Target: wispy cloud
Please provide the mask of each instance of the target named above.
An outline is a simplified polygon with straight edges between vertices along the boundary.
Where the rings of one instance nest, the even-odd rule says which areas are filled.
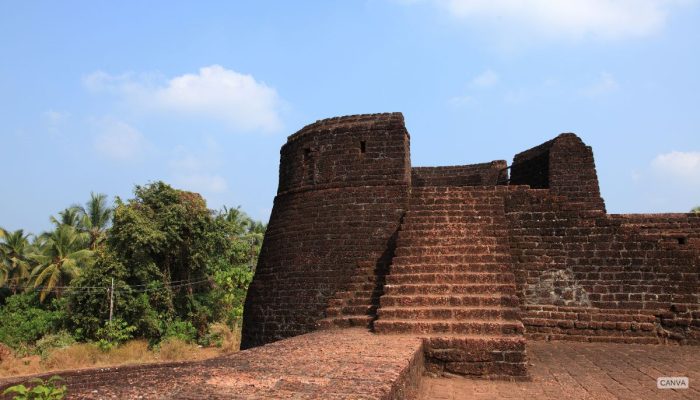
[[[582,89],[581,93],[586,96],[595,97],[610,93],[615,91],[619,89],[619,84],[615,79],[612,74],[606,72],[602,72],[597,80],[587,87]]]
[[[491,87],[497,84],[500,79],[497,73],[489,69],[480,74],[473,78],[472,82],[471,82],[473,86],[480,87]]]
[[[206,67],[200,68],[197,73],[185,74],[168,79],[164,82],[155,75],[142,75],[136,76],[132,74],[112,75],[101,71],[94,72],[83,79],[84,86],[92,91],[112,93],[121,96],[128,102],[143,110],[167,112],[194,117],[207,118],[222,121],[235,130],[261,132],[278,132],[282,127],[280,112],[283,103],[275,89],[262,82],[258,81],[251,75],[244,74],[216,65]]]
[[[474,90],[490,88],[497,85],[499,83],[500,79],[499,75],[491,69],[488,69],[475,76],[469,81],[468,88]],[[469,93],[451,97],[448,101],[449,106],[460,108],[473,105],[477,103],[477,97]]]
[[[533,34],[539,36],[555,38],[574,38],[621,39],[651,35],[659,31],[665,26],[669,13],[678,6],[696,2],[692,0],[566,0],[562,1],[546,0],[428,0],[454,17],[471,25],[480,25],[494,31],[511,35]],[[404,1],[400,4],[412,5],[415,1]]]
[[[66,123],[70,116],[70,114],[66,112],[62,112],[50,109],[41,114],[42,119],[46,124],[50,133],[58,133],[62,125]]]
[[[687,183],[700,183],[700,151],[690,151],[688,152],[676,151],[657,155],[652,161],[651,165],[655,172],[665,177],[682,179],[687,181]]]
[[[144,152],[147,146],[147,141],[140,131],[123,121],[112,118],[93,119],[92,123],[98,132],[93,141],[94,148],[101,154],[111,159],[118,161],[132,161],[138,159]]]

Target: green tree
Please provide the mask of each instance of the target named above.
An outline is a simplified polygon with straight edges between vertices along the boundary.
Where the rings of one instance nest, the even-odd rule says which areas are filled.
[[[130,325],[137,327],[136,335],[155,339],[165,331],[165,324],[176,319],[191,321],[200,333],[205,331],[213,315],[206,299],[214,281],[210,278],[209,266],[217,255],[225,253],[227,241],[200,195],[175,189],[160,181],[144,186],[136,186],[134,198],[126,202],[117,198],[113,216],[113,220],[104,251],[99,252],[96,263],[75,284],[82,286],[109,286],[113,277],[117,293],[115,307],[116,313]],[[87,338],[94,335],[100,324],[107,316],[108,310],[105,293],[76,293],[70,295],[69,306],[74,325],[84,327]]]
[[[252,242],[257,242],[262,225],[254,222],[238,209],[215,212],[208,209],[204,200],[199,194],[175,189],[161,181],[142,186],[135,186],[134,197],[126,202],[116,198],[112,224],[103,246],[97,247],[95,263],[84,269],[83,274],[73,282],[76,287],[109,287],[114,278],[114,318],[120,318],[129,326],[135,327],[134,336],[156,340],[182,330],[176,327],[192,326],[199,338],[205,336],[211,323],[224,320],[230,322],[240,317],[244,296],[253,274],[249,266]],[[71,324],[83,338],[93,339],[106,329],[104,324],[109,316],[109,295],[104,291],[76,291],[67,296],[67,312]]]
[[[247,263],[254,272],[266,229],[266,225],[262,222],[256,221],[251,218],[238,207],[234,208],[229,208],[225,207],[218,213],[218,218],[221,218],[228,226],[229,234],[229,239],[233,241],[234,248],[244,248],[242,253],[238,254],[230,261],[233,264]]]
[[[43,302],[47,295],[53,291],[56,297],[60,297],[64,287],[74,278],[80,275],[81,270],[93,261],[93,252],[88,249],[89,241],[88,235],[77,231],[74,227],[64,224],[58,226],[55,230],[44,234],[37,253],[31,256],[37,264],[31,272],[30,280],[35,289],[41,289],[40,300]]]
[[[31,268],[29,257],[30,244],[28,239],[29,235],[24,233],[22,229],[12,232],[8,232],[0,227],[1,236],[0,237],[0,287],[8,285],[12,288],[12,293],[16,293],[18,288],[24,285],[29,277]]]
[[[58,213],[58,217],[51,216],[50,220],[57,228],[63,225],[66,225],[74,228],[78,228],[81,221],[80,206],[71,206]]]
[[[79,208],[80,219],[79,224],[79,228],[83,231],[87,232],[90,236],[90,243],[89,248],[93,250],[104,240],[112,215],[112,210],[107,204],[107,196],[104,194],[99,194],[91,193],[90,199],[85,206]]]
[[[0,341],[14,349],[18,349],[25,345],[33,343],[45,335],[55,331],[60,325],[64,315],[59,309],[58,304],[54,303],[46,305],[39,304],[37,293],[31,293],[22,293],[8,297],[4,306],[0,308]]]
[[[698,206],[694,208],[690,211],[693,213],[700,213],[700,206]]]

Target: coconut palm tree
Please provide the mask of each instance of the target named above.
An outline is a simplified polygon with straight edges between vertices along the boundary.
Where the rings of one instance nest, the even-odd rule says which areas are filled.
[[[60,225],[54,231],[43,234],[40,247],[32,257],[37,264],[31,272],[30,279],[35,289],[41,288],[40,301],[43,302],[47,295],[53,291],[59,298],[62,290],[71,280],[79,275],[82,269],[89,265],[93,260],[93,251],[89,250],[89,234],[78,231],[70,225]]]
[[[79,207],[80,218],[79,229],[89,234],[90,238],[90,249],[94,250],[104,239],[106,235],[106,231],[111,219],[113,210],[107,206],[107,195],[91,193],[91,197],[85,207]]]
[[[58,213],[58,218],[53,216],[50,217],[51,222],[57,227],[64,225],[70,226],[76,228],[80,225],[81,221],[80,207],[75,205],[70,207],[69,207]]]
[[[13,293],[16,293],[18,287],[23,286],[30,274],[31,266],[29,257],[30,245],[28,238],[29,234],[25,235],[22,229],[10,232],[0,228],[0,286],[9,285],[12,289]]]
[[[239,206],[235,208],[229,208],[224,206],[221,214],[226,222],[232,225],[233,230],[236,235],[241,235],[246,233],[250,219],[245,212],[241,210]]]

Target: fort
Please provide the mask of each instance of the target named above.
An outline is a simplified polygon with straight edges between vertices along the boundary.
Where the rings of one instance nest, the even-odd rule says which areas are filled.
[[[280,152],[279,185],[256,271],[244,307],[241,352],[205,361],[131,366],[64,372],[70,398],[203,398],[402,399],[412,397],[465,398],[465,392],[476,398],[688,398],[681,394],[656,390],[656,379],[665,376],[700,380],[700,346],[677,346],[700,344],[700,214],[607,214],[600,192],[592,149],[573,133],[567,133],[515,155],[510,165],[503,160],[461,166],[411,167],[410,137],[400,112],[325,119],[307,126],[289,137]],[[0,381],[0,390],[27,379],[23,377]],[[699,396],[700,392],[691,382],[687,396]],[[456,374],[476,379],[445,379]]]
[[[256,272],[245,304],[242,347],[249,348],[320,329],[356,326],[368,328],[377,334],[414,334],[424,339],[427,368],[433,372],[493,377],[526,375],[526,340],[560,340],[649,344],[664,343],[696,344],[700,342],[700,216],[696,214],[607,215],[599,187],[592,149],[570,132],[515,155],[510,167],[505,160],[450,167],[411,167],[410,137],[400,112],[325,119],[307,126],[290,136],[281,150],[278,191]]]

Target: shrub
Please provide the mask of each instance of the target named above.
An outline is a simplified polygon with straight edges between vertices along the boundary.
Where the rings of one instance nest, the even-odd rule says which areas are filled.
[[[188,343],[192,343],[195,339],[197,335],[197,331],[191,322],[187,321],[175,320],[166,324],[164,333],[163,337],[167,339],[168,338],[176,338],[184,342]]]
[[[121,319],[115,319],[104,324],[105,325],[97,330],[98,343],[98,347],[104,351],[106,351],[123,343],[132,338],[133,334],[136,330],[136,327],[130,325],[125,321]]]
[[[59,376],[54,376],[46,381],[38,378],[30,380],[29,383],[35,384],[35,387],[28,388],[22,384],[13,386],[6,389],[3,393],[3,395],[12,394],[17,394],[12,398],[15,400],[59,400],[64,398],[66,393],[66,385],[57,386],[59,381],[64,380]]]
[[[58,327],[63,317],[63,313],[58,311],[42,309],[35,293],[13,295],[7,298],[6,304],[0,310],[0,342],[4,343],[17,351],[24,344],[31,344],[43,336],[52,332]]]
[[[240,346],[240,328],[236,324],[232,330],[226,323],[215,323],[210,326],[209,333],[202,339],[202,344],[208,346],[214,346],[220,348],[224,352],[231,352],[239,350]]]
[[[34,353],[41,356],[42,360],[44,360],[48,357],[49,353],[55,349],[65,348],[75,343],[75,340],[67,331],[63,330],[55,334],[50,334],[46,335],[36,342]]]

